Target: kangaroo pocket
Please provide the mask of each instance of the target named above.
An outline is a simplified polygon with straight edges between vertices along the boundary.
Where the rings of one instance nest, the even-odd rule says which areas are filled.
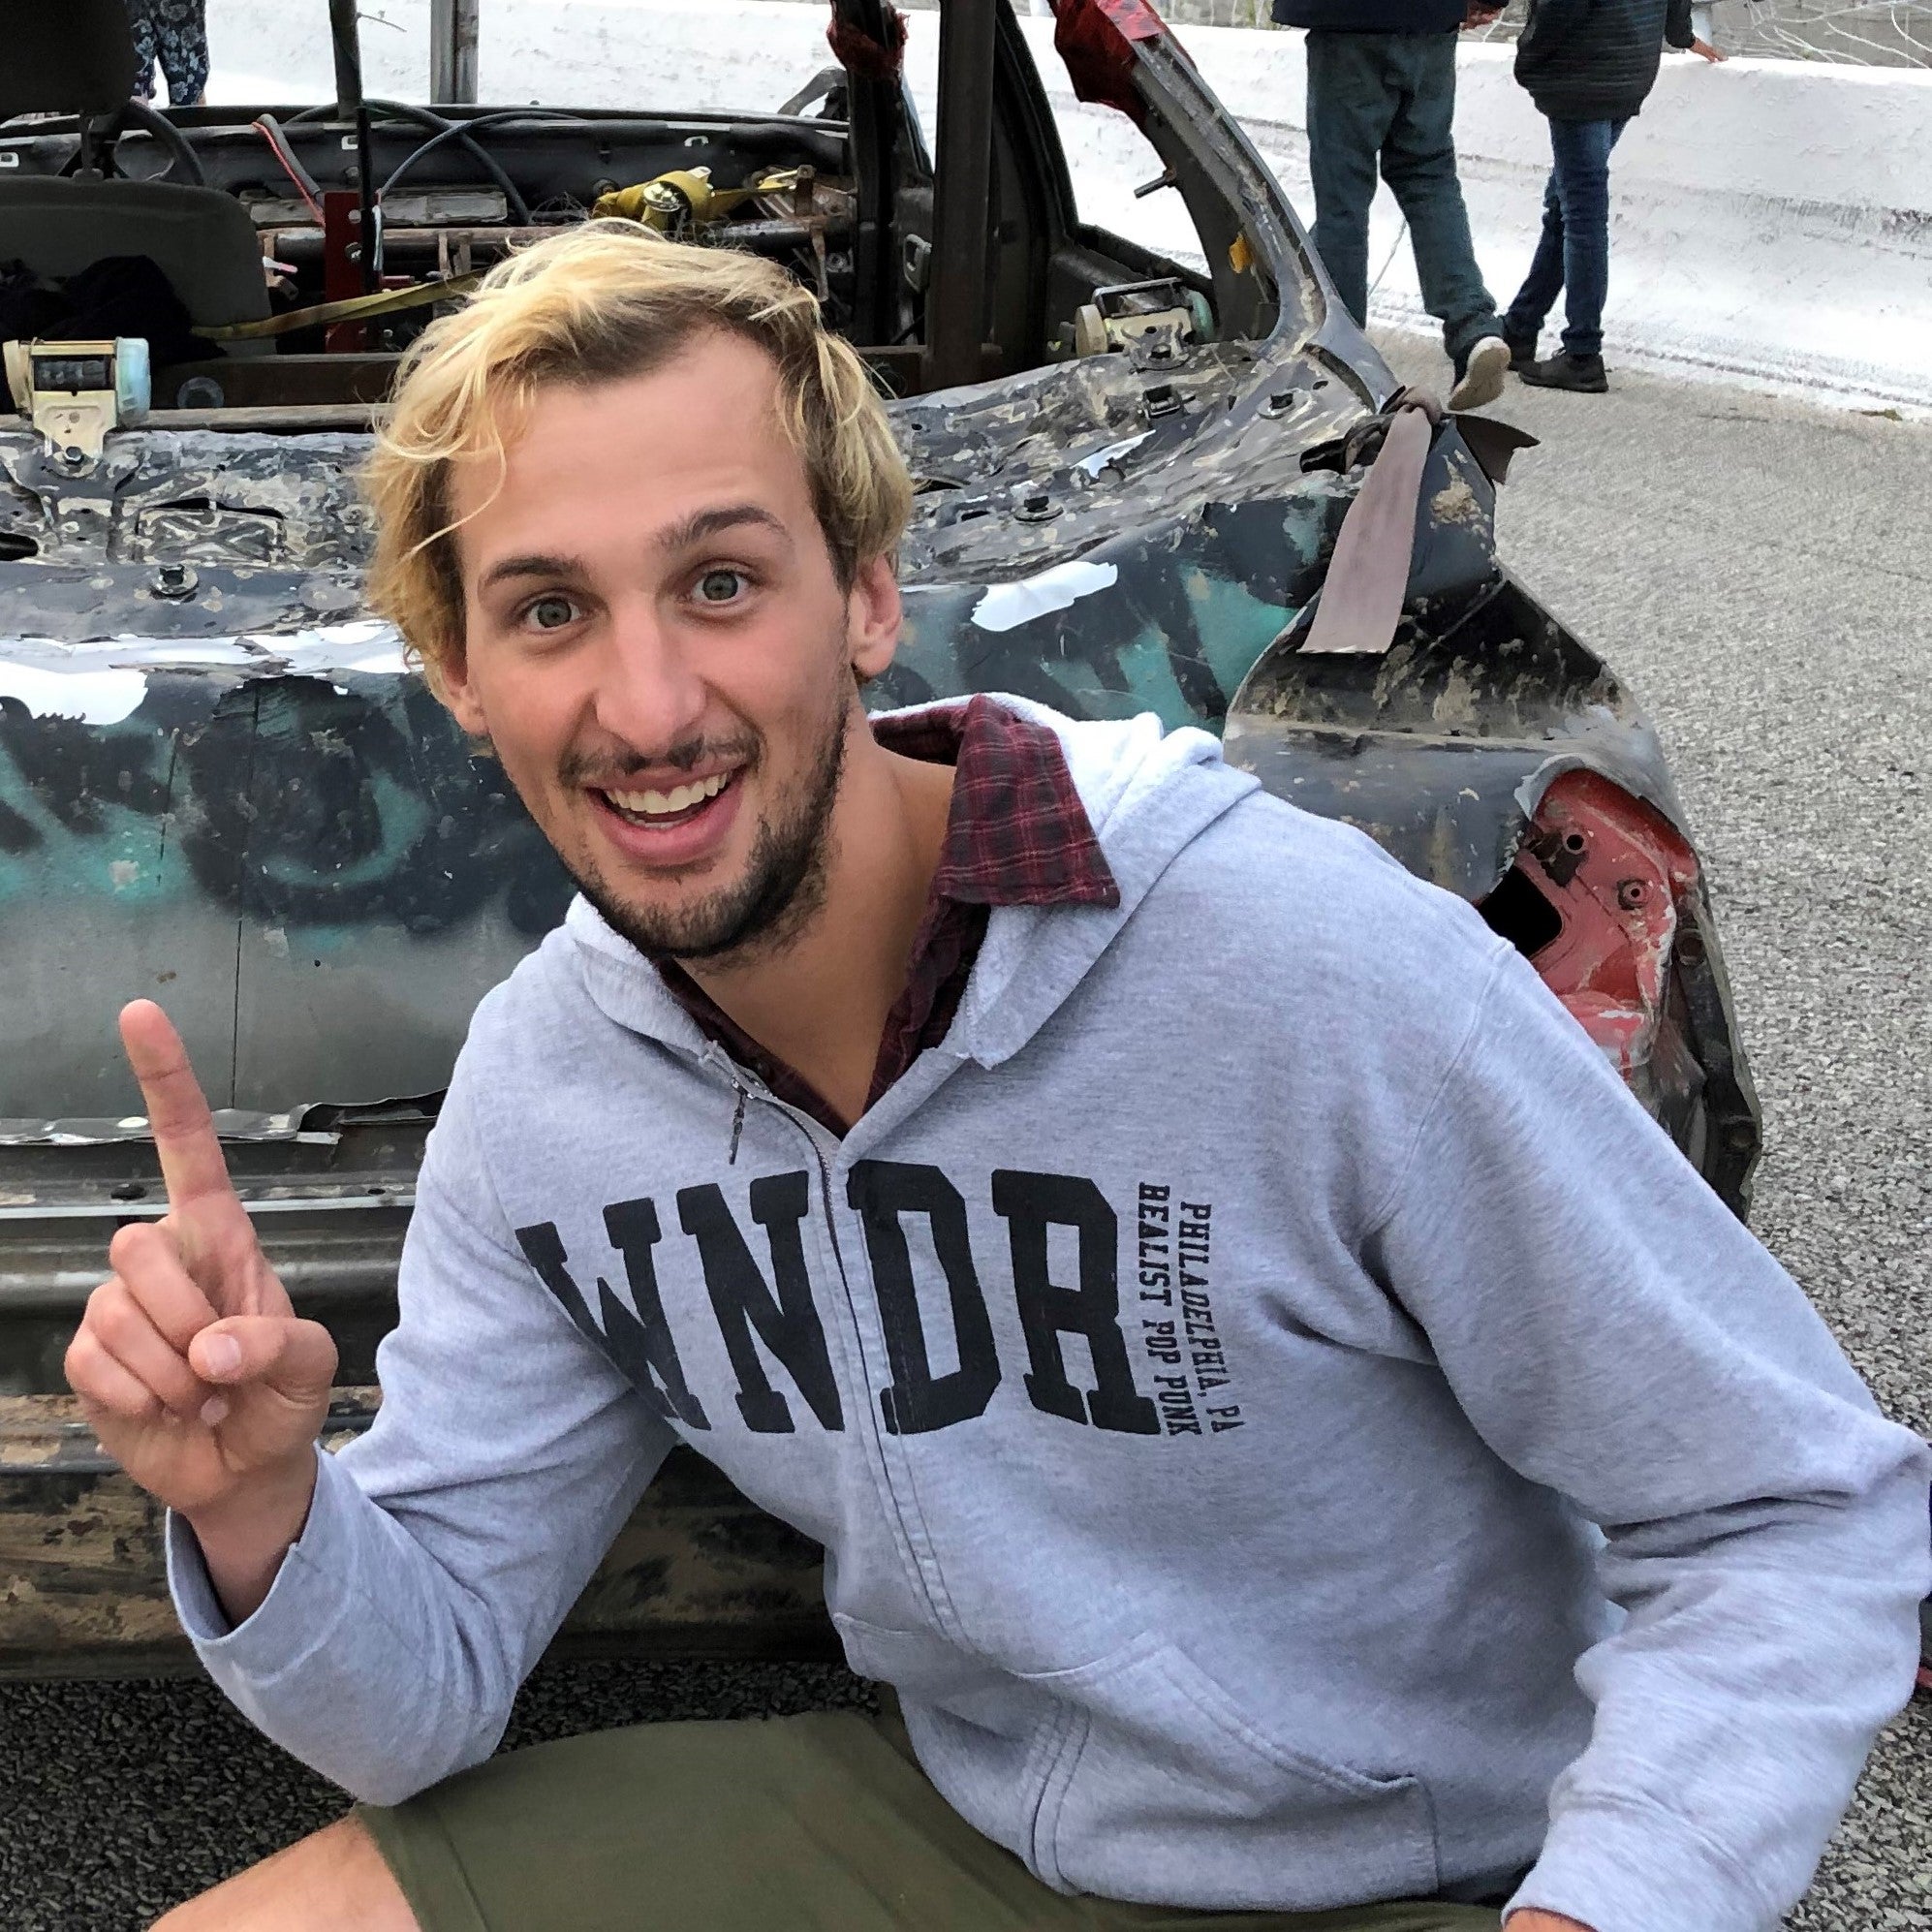
[[[1374,1775],[1309,1756],[1262,1730],[1211,1677],[1176,1647],[1149,1635],[1090,1665],[1027,1679],[1079,1712],[1048,1770],[1038,1812],[1033,1850],[1042,1876],[1065,1888],[1124,1900],[1227,1909],[1314,1910],[1370,1899],[1430,1895],[1438,1886],[1438,1863],[1432,1810],[1425,1789],[1414,1777]]]
[[[836,1610],[833,1615],[852,1667],[859,1674],[891,1683],[899,1690],[904,1720],[920,1765],[951,1807],[985,1836],[1032,1863],[1032,1834],[1047,1768],[1054,1759],[1070,1713],[1012,1672],[949,1643],[935,1633],[886,1629]]]

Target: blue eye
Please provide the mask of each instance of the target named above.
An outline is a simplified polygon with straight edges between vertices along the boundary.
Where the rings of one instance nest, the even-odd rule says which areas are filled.
[[[563,628],[572,621],[576,613],[576,608],[569,599],[561,596],[548,596],[537,600],[526,610],[526,620],[540,630]]]
[[[728,568],[718,568],[705,572],[698,581],[697,593],[701,601],[712,604],[722,604],[733,601],[740,595],[745,585],[745,577],[741,572]]]

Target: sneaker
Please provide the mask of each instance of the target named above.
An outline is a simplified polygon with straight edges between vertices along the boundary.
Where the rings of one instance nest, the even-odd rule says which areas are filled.
[[[1524,367],[1536,361],[1539,343],[1536,335],[1524,337],[1511,334],[1505,328],[1504,339],[1511,351],[1511,367],[1512,371],[1520,374]]]
[[[1578,357],[1563,352],[1547,359],[1534,360],[1517,371],[1521,381],[1532,386],[1586,393],[1605,393],[1609,386],[1602,357]]]
[[[1447,399],[1451,410],[1470,410],[1491,403],[1502,394],[1506,375],[1511,365],[1511,353],[1509,345],[1501,335],[1485,335],[1475,343],[1456,373],[1456,381]]]

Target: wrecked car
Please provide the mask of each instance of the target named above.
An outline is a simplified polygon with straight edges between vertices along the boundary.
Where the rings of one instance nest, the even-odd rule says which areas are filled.
[[[1625,686],[1498,562],[1492,510],[1511,438],[1493,425],[1401,407],[1392,374],[1338,304],[1282,190],[1144,0],[1057,0],[1056,19],[1018,21],[1005,0],[945,0],[936,126],[923,125],[906,78],[907,23],[881,0],[832,0],[826,64],[780,105],[559,109],[375,101],[361,90],[354,5],[331,6],[337,97],[326,106],[153,109],[125,101],[109,0],[69,0],[1,83],[0,253],[52,284],[114,257],[152,261],[184,307],[194,341],[159,356],[145,334],[10,344],[11,420],[0,415],[0,1672],[150,1671],[184,1660],[164,1590],[155,1507],[108,1464],[65,1391],[61,1357],[117,1225],[164,1211],[157,1163],[110,1026],[118,1003],[147,993],[167,1004],[208,1088],[237,1185],[298,1308],[329,1324],[343,1353],[333,1437],[366,1426],[420,1151],[475,1001],[561,918],[571,888],[497,768],[463,738],[360,600],[371,531],[355,483],[378,405],[414,332],[507,250],[596,210],[775,259],[812,289],[885,388],[919,493],[902,557],[908,632],[876,704],[1005,690],[1074,714],[1206,727],[1277,795],[1362,827],[1413,871],[1468,899],[1525,953],[1724,1200],[1744,1213],[1760,1131],[1698,857],[1655,733]],[[680,1454],[657,1480],[566,1627],[576,1648],[833,1655],[814,1548]],[[1082,221],[1035,52],[1142,136],[1200,245],[1172,260]],[[1321,610],[1346,518],[1410,452],[1400,515],[1414,542],[1383,624],[1336,640]],[[446,43],[475,29],[474,0],[438,0]]]

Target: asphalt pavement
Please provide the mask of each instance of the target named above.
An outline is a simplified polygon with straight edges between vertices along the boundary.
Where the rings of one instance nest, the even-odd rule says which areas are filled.
[[[1514,471],[1498,514],[1505,555],[1636,688],[1664,732],[1705,860],[1767,1126],[1754,1225],[1812,1295],[1890,1415],[1932,1434],[1932,1143],[1926,1135],[1932,1035],[1923,990],[1932,945],[1932,426],[1820,411],[1731,389],[1626,376],[1606,398],[1511,390],[1495,411],[1545,439]],[[344,1800],[252,1731],[202,1683],[0,1686],[0,1922],[9,1932],[130,1932],[168,1905],[338,1814]],[[1932,1932],[1932,1704],[1921,1702],[1887,1729],[1813,1892],[1790,1922],[1804,1932]],[[862,1685],[825,1667],[602,1665],[541,1668],[521,1700],[511,1742],[648,1718],[775,1714],[864,1698]],[[1426,345],[1399,339],[1385,345],[1405,377],[1447,388],[1447,368]]]

